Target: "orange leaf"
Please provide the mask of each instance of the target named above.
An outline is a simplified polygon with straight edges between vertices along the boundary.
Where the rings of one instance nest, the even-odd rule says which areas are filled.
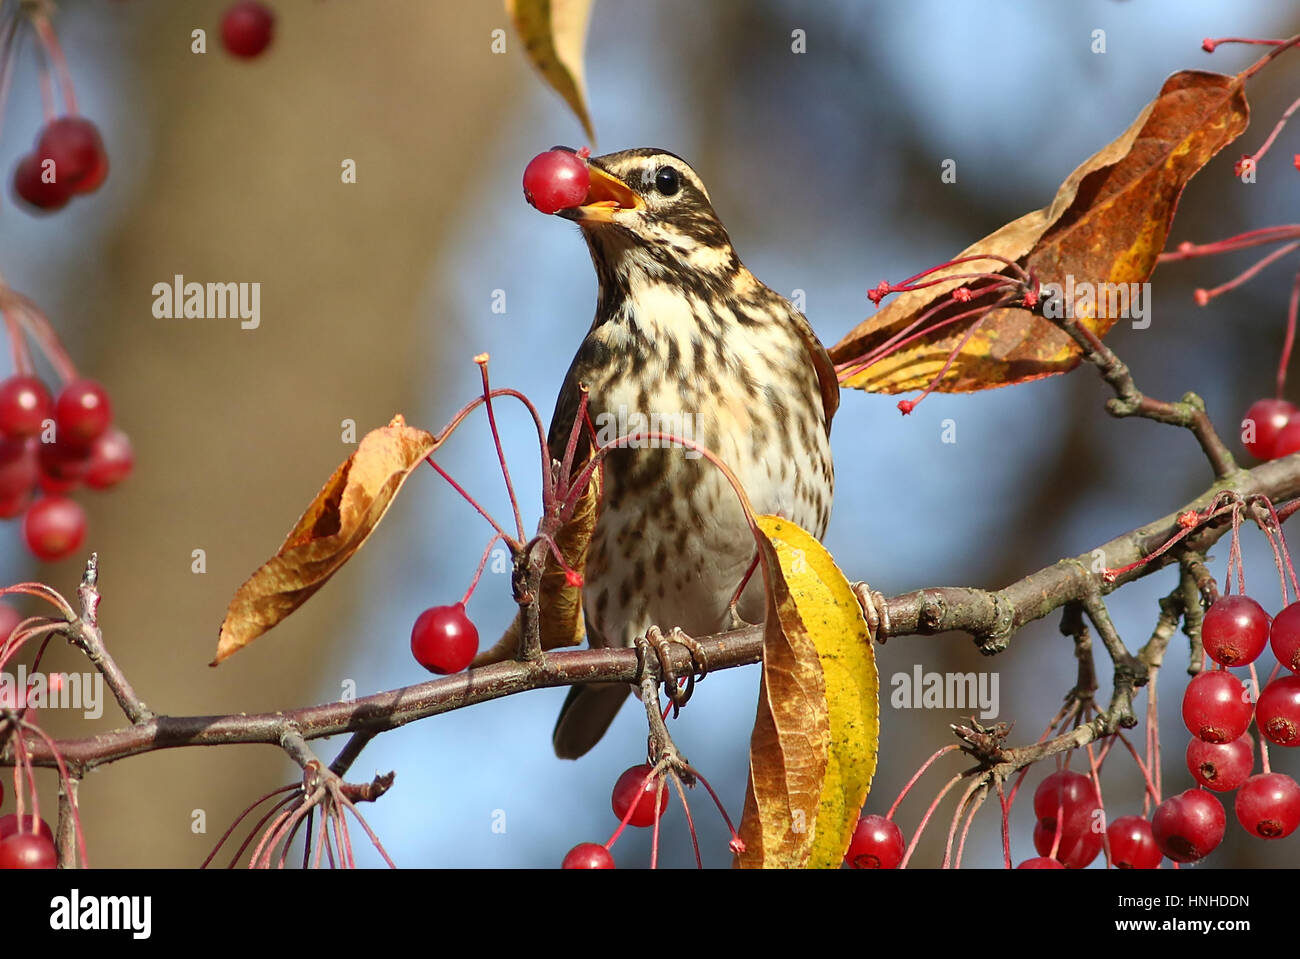
[[[1150,277],[1165,242],[1179,197],[1187,182],[1221,149],[1244,132],[1250,116],[1241,78],[1199,71],[1182,71],[1172,75],[1125,133],[1070,173],[1050,205],[1013,221],[953,258],[995,253],[1032,271],[1042,283],[1057,283],[1075,292],[1067,305],[1080,322],[1103,336],[1118,318],[1109,308],[1109,285],[1143,283]],[[965,281],[954,280],[901,294],[829,350],[841,371],[841,386],[893,394],[928,387],[970,328],[972,320],[933,329],[946,318],[970,308],[968,304],[950,303],[926,321],[927,333],[862,370],[854,362],[879,348]],[[935,389],[948,392],[967,392],[1028,381],[1072,369],[1081,359],[1076,344],[1049,321],[1021,307],[1008,307],[989,312]],[[992,260],[946,267],[933,277],[975,272],[1004,273],[1005,264]],[[1098,311],[1098,298],[1108,306]]]
[[[428,432],[407,427],[400,414],[386,427],[368,432],[352,456],[337,469],[290,532],[277,552],[240,587],[231,601],[221,628],[214,666],[282,621],[312,596],[360,548],[379,523],[406,478],[440,443]]]

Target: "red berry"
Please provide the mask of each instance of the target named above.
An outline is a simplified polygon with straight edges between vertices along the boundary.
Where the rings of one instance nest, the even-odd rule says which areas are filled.
[[[905,851],[905,843],[900,829],[893,820],[873,813],[859,819],[845,857],[845,863],[856,869],[898,869]]]
[[[565,856],[562,863],[562,869],[610,869],[615,868],[613,857],[605,846],[596,843],[586,842],[573,847]]]
[[[1211,793],[1198,789],[1190,789],[1179,795],[1164,800],[1157,808],[1152,818],[1152,831],[1157,845],[1166,856],[1176,862],[1191,862],[1203,858],[1216,848],[1222,840],[1225,831],[1226,819],[1222,804]]]
[[[0,841],[19,832],[38,834],[53,842],[54,836],[53,831],[47,822],[43,819],[37,819],[30,814],[23,814],[20,824],[18,814],[8,814],[0,818]]]
[[[1064,817],[1064,829],[1071,839],[1082,833],[1093,831],[1094,811],[1100,808],[1092,781],[1088,776],[1069,770],[1059,770],[1049,775],[1040,783],[1035,792],[1033,805],[1036,818],[1054,831],[1059,811]]]
[[[1240,824],[1251,834],[1267,839],[1282,838],[1291,834],[1300,824],[1300,786],[1292,777],[1279,773],[1268,773],[1254,776],[1247,780],[1236,796],[1235,811]]]
[[[1243,433],[1253,432],[1253,439],[1244,442],[1246,449],[1255,457],[1262,460],[1269,460],[1277,457],[1276,445],[1279,434],[1298,411],[1295,405],[1283,400],[1275,399],[1261,399],[1252,404],[1247,411],[1242,423]]]
[[[1062,827],[1059,844],[1054,858],[1068,868],[1081,869],[1090,864],[1102,850],[1103,840],[1101,831],[1092,829],[1092,817],[1083,820],[1087,825],[1084,829],[1072,828],[1068,825]],[[1049,855],[1056,840],[1056,826],[1039,820],[1034,827],[1033,838],[1036,851],[1043,856]]]
[[[1150,823],[1143,816],[1130,815],[1119,817],[1109,825],[1107,830],[1112,862],[1117,868],[1130,869],[1156,869],[1161,862],[1162,854],[1156,844]]]
[[[1289,422],[1278,433],[1274,442],[1270,459],[1280,458],[1300,450],[1300,419],[1293,422]]]
[[[43,381],[37,377],[28,375],[15,375],[0,383],[0,431],[10,438],[23,438],[36,435],[41,431],[43,422],[53,414],[53,401]]]
[[[56,439],[65,440],[74,445],[88,446],[108,429],[112,419],[111,406],[107,393],[101,385],[92,380],[80,379],[68,383],[60,393],[55,403]]]
[[[1246,665],[1252,662],[1262,653],[1269,637],[1269,616],[1254,599],[1241,595],[1226,595],[1218,598],[1204,615],[1202,626],[1202,639],[1206,653],[1217,662],[1226,666]]]
[[[3,439],[0,443],[0,498],[12,498],[28,493],[36,484],[40,476],[35,440]]]
[[[1300,602],[1294,602],[1283,609],[1272,622],[1270,633],[1270,640],[1273,653],[1281,664],[1295,672],[1300,672]]]
[[[524,193],[528,202],[541,212],[550,214],[582,204],[589,192],[589,174],[586,163],[578,155],[563,149],[554,149],[538,155],[531,160],[524,171],[523,182]]]
[[[113,427],[96,439],[91,446],[89,464],[84,478],[87,485],[95,489],[107,489],[122,481],[131,473],[133,466],[133,453],[129,438],[122,430]]]
[[[1185,724],[1191,733],[1206,742],[1226,743],[1239,738],[1248,728],[1254,709],[1244,685],[1236,676],[1224,670],[1211,670],[1200,673],[1189,682],[1183,698],[1182,711]]]
[[[24,834],[16,834],[0,841],[0,869],[55,869],[58,864],[57,852],[52,841],[40,835]]]
[[[1266,685],[1259,698],[1256,721],[1260,732],[1273,743],[1286,747],[1300,746],[1300,675],[1289,674],[1277,677]]]
[[[42,130],[35,153],[39,161],[54,160],[56,177],[65,181],[71,193],[87,193],[96,190],[107,175],[107,155],[99,132],[94,123],[80,116],[65,116],[52,121]]]
[[[1208,743],[1196,737],[1190,740],[1186,753],[1186,762],[1189,770],[1200,785],[1216,792],[1227,792],[1236,788],[1249,777],[1253,766],[1253,738],[1247,733],[1232,742],[1221,744]]]
[[[1065,867],[1057,860],[1046,857],[1035,857],[1024,861],[1015,868],[1020,869],[1064,869]]]
[[[656,794],[661,795],[658,800],[660,819],[666,811],[668,796],[662,777],[652,777],[647,783],[646,778],[653,768],[648,763],[626,769],[618,779],[614,787],[611,798],[613,812],[621,822],[631,807],[632,811],[628,821],[630,825],[640,827],[651,826],[655,820]]]
[[[428,670],[441,674],[457,673],[467,668],[478,651],[479,639],[477,630],[467,616],[464,605],[459,603],[454,605],[432,607],[420,614],[413,627],[411,635],[411,649],[416,660]]]
[[[73,488],[84,476],[90,464],[91,447],[79,445],[63,439],[59,439],[52,443],[41,443],[37,445],[37,459],[42,476],[64,483],[72,484],[67,488]]]
[[[228,9],[222,17],[221,26],[222,41],[226,50],[233,55],[245,59],[258,57],[270,45],[274,37],[275,14],[268,8],[255,0],[242,0]]]
[[[0,496],[0,519],[13,519],[23,514],[28,508],[32,501],[32,495],[30,491],[23,491],[9,496]]]
[[[86,521],[84,511],[76,501],[63,497],[53,496],[40,499],[29,508],[23,519],[23,536],[29,550],[37,557],[46,561],[56,561],[64,558],[78,550],[82,544],[86,530]]]
[[[13,178],[14,193],[32,209],[36,211],[52,212],[66,205],[72,194],[72,185],[67,181],[58,179],[56,170],[45,168],[36,154],[32,153],[22,157],[15,168]]]

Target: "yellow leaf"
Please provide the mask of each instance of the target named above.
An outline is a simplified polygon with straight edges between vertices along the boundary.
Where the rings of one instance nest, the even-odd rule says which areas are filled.
[[[549,85],[563,97],[580,120],[588,138],[594,142],[595,138],[586,103],[583,54],[593,0],[506,0],[506,10],[513,20],[530,59]]]
[[[380,521],[406,478],[440,443],[426,431],[407,427],[400,414],[386,427],[368,432],[351,457],[337,469],[287,536],[280,549],[245,582],[231,599],[220,633],[214,666],[282,621],[321,588],[362,545]]]
[[[765,537],[761,545],[772,571],[767,581],[769,598],[764,651],[764,675],[751,747],[750,783],[740,833],[747,850],[736,858],[739,866],[835,868],[841,864],[875,770],[879,735],[878,678],[869,631],[851,587],[821,543],[797,525],[776,517],[762,516],[756,519]]]

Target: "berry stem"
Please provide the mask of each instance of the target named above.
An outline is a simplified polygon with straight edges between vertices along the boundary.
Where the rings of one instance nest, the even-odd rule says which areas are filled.
[[[460,606],[466,606],[478,584],[489,557],[493,548],[501,538],[500,534],[495,534],[489,541],[483,552],[474,576],[467,590],[460,601]]]
[[[713,788],[704,776],[692,767],[689,771],[694,778],[703,785],[714,803],[730,832],[732,837],[731,841],[733,845],[738,844],[740,848],[734,851],[739,852],[744,850],[743,842],[740,838],[733,823],[726,810]]]
[[[478,502],[474,497],[470,494],[441,467],[436,463],[431,454],[424,459],[441,476],[481,515],[491,524],[498,537],[508,544],[513,552],[517,553],[522,547],[518,542],[508,536],[497,522]]]
[[[959,749],[960,745],[953,743],[941,748],[928,758],[905,785],[886,814],[886,818],[893,820],[899,806],[909,791],[929,767],[945,754]]]
[[[1147,815],[1147,801],[1151,800],[1158,805],[1161,800],[1160,789],[1154,780],[1150,770],[1159,768],[1146,764],[1122,731],[1117,731],[1116,736],[1121,743],[1128,751],[1137,765],[1143,777],[1146,796],[1144,796],[1144,815]]]
[[[1272,263],[1282,258],[1300,248],[1300,240],[1279,248],[1269,253],[1237,276],[1211,289],[1203,291],[1197,291],[1197,304],[1204,306],[1212,299],[1238,287],[1248,281]]]
[[[1300,107],[1300,98],[1297,98],[1284,112],[1262,145],[1252,156],[1257,166],[1259,161],[1270,148],[1290,118]]]
[[[958,825],[963,821],[963,814],[967,814],[966,819],[967,828],[969,828],[969,817],[979,805],[971,802],[971,798],[975,791],[985,784],[982,777],[975,777],[959,801],[953,815],[946,841],[944,857],[940,868],[953,868],[952,853],[953,843]],[[965,829],[962,833],[964,842]]]
[[[1267,774],[1271,772],[1267,738],[1261,734],[1258,738],[1260,748],[1262,773]],[[1254,699],[1258,701],[1261,686],[1259,682],[1255,662],[1252,661],[1249,666]]]
[[[76,793],[65,763],[55,741],[42,729],[34,723],[21,722],[20,727],[35,734],[44,741],[56,761],[61,786],[67,795],[71,796]],[[82,868],[86,868],[88,864],[85,842],[79,815],[74,802],[71,811],[73,819],[80,863]],[[37,799],[35,791],[34,777],[32,782],[33,815],[37,814]],[[22,739],[18,735],[15,739]]]
[[[0,134],[3,130],[3,120],[19,48],[18,37],[18,19],[15,14],[0,30]]]
[[[950,295],[938,300],[914,320],[884,343],[862,356],[836,364],[840,382],[860,373],[888,355],[923,337],[992,307],[987,305],[974,307],[929,326],[923,325],[936,314],[956,302]],[[1000,288],[1019,288],[1018,284],[1003,278],[1005,282],[998,284],[990,284],[973,292],[973,298],[979,298]]]
[[[1262,245],[1300,238],[1300,225],[1288,224],[1261,228],[1216,241],[1204,244],[1195,244],[1188,241],[1182,243],[1174,250],[1161,253],[1157,258],[1160,263],[1217,255]]]
[[[1001,815],[1001,832],[1004,866],[1007,870],[1012,868],[1010,851],[1009,824],[1010,803],[1003,787],[1003,782],[999,779],[996,784],[1000,803]]]
[[[900,401],[899,408],[905,414],[909,413],[938,386],[955,362],[957,358],[990,313],[1009,305],[1015,300],[1013,296],[1005,296],[991,306],[967,312],[978,312],[982,313],[970,325],[961,339],[950,352],[944,365],[915,400]]]
[[[1300,271],[1297,272],[1289,295],[1286,334],[1280,355],[1276,386],[1276,398],[1282,400],[1291,353],[1295,342],[1297,322],[1297,315],[1300,310]]]
[[[699,843],[693,819],[679,775],[669,767],[667,773],[678,795],[684,811],[698,869],[703,869],[702,860],[699,847]]]
[[[42,13],[37,13],[32,18],[33,25],[44,49],[58,74],[66,110],[69,115],[78,115],[78,110],[73,83],[66,59],[58,40],[57,35],[47,17]]]
[[[898,868],[905,870],[931,817],[946,794],[958,783],[964,778],[964,773],[959,773],[953,777],[944,785],[931,803],[918,826]]]
[[[1283,41],[1273,41],[1274,48],[1237,76],[1244,82],[1251,77],[1283,52],[1300,41],[1300,34]]]
[[[488,354],[484,353],[475,357],[475,362],[480,368],[484,402],[496,451],[516,523],[518,540],[522,542],[526,538],[517,498],[509,472],[497,425],[492,399],[492,393],[489,382],[488,365]]]
[[[274,796],[300,788],[300,784],[294,783],[274,790],[260,797],[242,811],[221,836],[212,850],[200,865],[200,870],[207,867],[239,825],[255,808]],[[285,802],[292,801],[292,796],[273,807],[273,811]],[[250,835],[255,835],[262,822],[259,822],[254,828]]]

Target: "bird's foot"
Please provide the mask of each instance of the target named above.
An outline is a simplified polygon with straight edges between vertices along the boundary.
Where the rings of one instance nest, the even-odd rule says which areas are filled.
[[[636,641],[643,669],[650,650],[656,655],[665,690],[674,707],[674,715],[690,699],[696,682],[703,679],[707,673],[707,657],[703,646],[678,627],[673,627],[666,637],[659,627],[651,625],[644,636]],[[691,671],[685,676],[686,682],[684,687],[679,685],[679,679],[672,666],[671,646],[675,643],[686,648],[691,658]]]
[[[859,581],[851,584],[851,588],[862,609],[871,637],[882,642],[889,636],[890,628],[887,598],[880,591],[872,590],[866,582]]]

